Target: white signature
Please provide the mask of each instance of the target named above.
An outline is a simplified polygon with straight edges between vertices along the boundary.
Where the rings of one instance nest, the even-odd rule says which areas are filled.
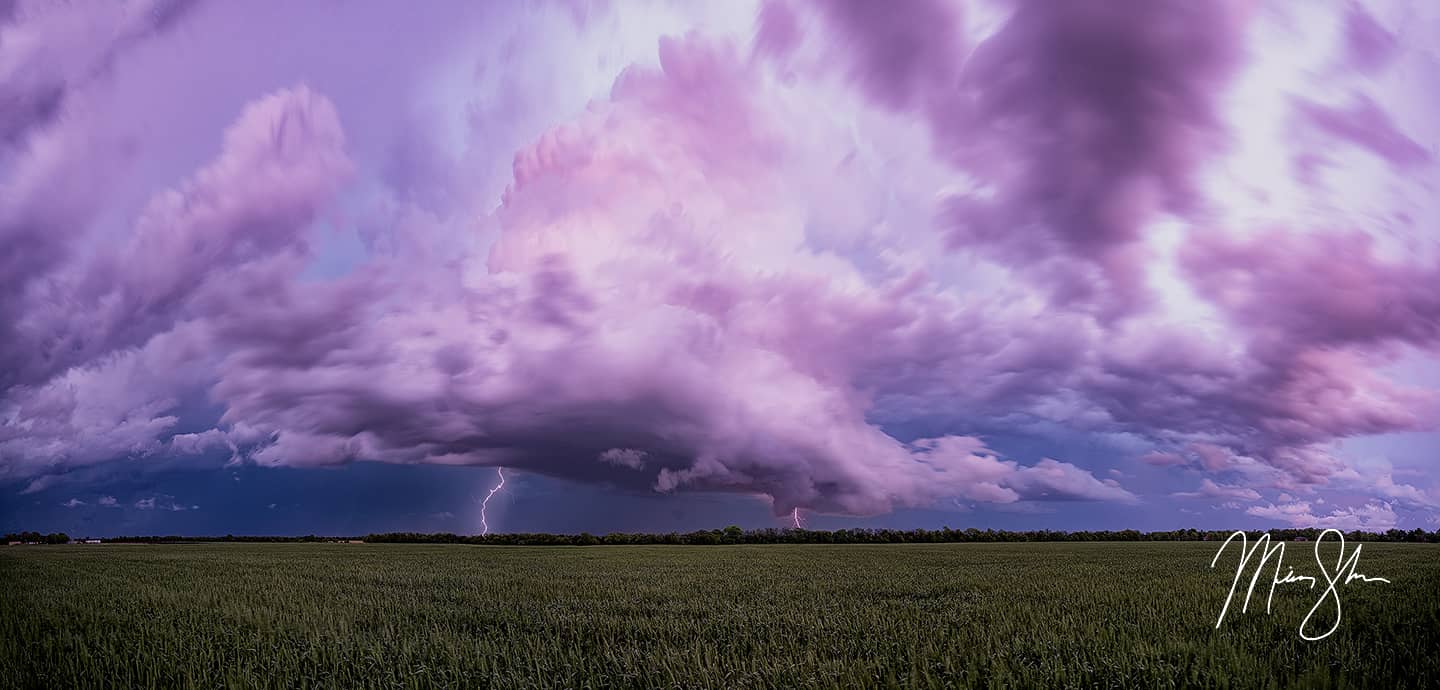
[[[1326,583],[1325,590],[1301,623],[1299,630],[1300,636],[1307,641],[1316,641],[1326,638],[1338,629],[1341,619],[1341,604],[1337,586],[1347,585],[1353,581],[1391,583],[1387,578],[1369,577],[1356,571],[1363,544],[1357,544],[1353,552],[1346,558],[1343,532],[1332,528],[1322,532],[1314,542],[1315,560]],[[1231,587],[1216,623],[1217,630],[1223,622],[1248,564],[1257,552],[1263,552],[1254,569],[1241,611],[1246,613],[1266,563],[1274,556],[1274,569],[1266,602],[1266,615],[1270,612],[1275,589],[1278,585],[1305,582],[1313,590],[1319,581],[1316,577],[1296,574],[1291,566],[1281,575],[1285,545],[1282,541],[1271,546],[1269,533],[1260,536],[1253,547],[1249,547],[1244,531],[1235,531],[1220,547],[1210,565],[1212,569],[1231,542],[1239,538],[1241,555]],[[1321,634],[1313,635],[1309,633],[1310,621],[1326,603],[1333,603],[1335,616],[1331,627]],[[1321,545],[1331,533],[1339,540],[1339,551],[1336,556],[1334,573],[1329,572],[1321,555]]]

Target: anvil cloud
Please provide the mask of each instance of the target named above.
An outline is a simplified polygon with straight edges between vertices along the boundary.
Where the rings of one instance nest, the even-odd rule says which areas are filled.
[[[1373,528],[1436,519],[1440,495],[1413,450],[1434,445],[1440,417],[1440,254],[1435,221],[1440,102],[1420,87],[1440,78],[1440,16],[1424,3],[1088,2],[767,2],[756,4],[428,3],[423,6],[150,2],[63,5],[21,2],[0,12],[0,478],[37,491],[56,482],[95,481],[116,466],[324,466],[370,462],[498,466],[640,492],[763,495],[774,509],[868,516],[908,507],[1089,501],[1155,511],[1157,503],[1212,503],[1247,519]],[[1006,439],[1039,439],[1045,453],[1007,452]]]

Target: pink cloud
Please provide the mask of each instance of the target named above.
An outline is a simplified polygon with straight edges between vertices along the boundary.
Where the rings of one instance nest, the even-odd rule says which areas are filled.
[[[1395,34],[1378,23],[1370,12],[1357,3],[1352,3],[1348,9],[1344,22],[1345,63],[1351,68],[1365,72],[1372,72],[1384,66],[1393,58],[1398,48],[1398,42]]]
[[[940,0],[918,0],[909,4],[902,13],[891,7],[862,0],[840,0],[816,4],[839,38],[835,51],[838,57],[850,63],[850,75],[873,100],[891,108],[929,107],[932,100],[956,87],[965,49],[960,12],[957,4]]]
[[[949,203],[950,246],[955,250],[981,252],[1028,271],[1032,279],[1047,286],[1057,304],[1086,307],[1108,316],[1132,312],[1145,304],[1143,226],[1163,211],[1185,213],[1196,205],[1195,175],[1201,163],[1220,149],[1225,136],[1216,105],[1220,91],[1239,64],[1244,13],[1233,3],[1138,2],[1024,3],[961,64],[957,20],[925,13],[881,13],[884,23],[844,14],[840,30],[870,37],[856,53],[864,62],[857,72],[866,91],[880,104],[894,108],[917,107],[929,124],[939,153],[977,181],[981,192],[955,196]]]
[[[770,496],[776,507],[867,514],[954,498],[1009,506],[1043,500],[1139,501],[1126,487],[1050,457],[1026,465],[984,445],[975,433],[1105,439],[1185,489],[1179,494],[1254,501],[1265,488],[1308,496],[1328,485],[1415,507],[1433,505],[1426,488],[1359,473],[1339,452],[1337,440],[1435,426],[1435,390],[1386,371],[1402,355],[1432,360],[1440,339],[1436,262],[1423,251],[1394,253],[1375,228],[1327,232],[1296,216],[1281,231],[1231,225],[1245,205],[1206,184],[1250,123],[1228,110],[1231,83],[1265,60],[1252,43],[1271,29],[1242,3],[1124,2],[1023,3],[998,19],[972,7],[924,1],[900,13],[873,3],[770,3],[738,21],[755,39],[686,32],[656,41],[617,7],[551,17],[516,11],[517,31],[485,69],[446,62],[307,88],[279,69],[183,108],[173,133],[128,122],[178,97],[155,85],[188,72],[125,72],[141,44],[172,48],[171,16],[37,14],[5,29],[0,70],[23,66],[27,79],[6,81],[0,96],[22,106],[0,117],[0,240],[16,251],[0,254],[0,478],[29,480],[38,492],[72,471],[126,458],[156,462],[218,454],[261,465],[329,465],[361,460],[499,465],[643,491],[726,491]],[[1339,107],[1299,103],[1300,155],[1353,145],[1420,177],[1430,156],[1387,96],[1376,93]],[[1354,69],[1371,69],[1404,53],[1357,8],[1346,37]],[[223,408],[217,427],[176,433],[188,399]],[[293,37],[264,44],[299,70],[324,74]],[[208,52],[213,32],[183,44],[211,72],[239,58]],[[641,37],[599,49],[595,32],[618,26]],[[153,176],[134,185],[134,209],[120,202],[129,170]],[[224,131],[188,117],[192,110],[235,118]],[[532,67],[536,44],[554,55],[546,70]],[[205,152],[170,144],[202,133]]]
[[[23,377],[48,377],[42,384],[16,388],[6,402],[14,422],[0,429],[0,475],[61,470],[158,450],[157,438],[177,422],[169,412],[178,396],[208,379],[202,368],[216,363],[205,312],[233,298],[215,296],[269,290],[279,271],[298,272],[304,248],[303,231],[349,171],[335,109],[324,99],[303,88],[279,92],[250,104],[226,134],[220,157],[178,187],[156,195],[140,217],[128,242],[113,256],[103,255],[55,270],[46,292],[36,292],[20,327],[32,344],[17,368]]]
[[[384,297],[352,282],[326,303],[323,291],[309,291],[325,330],[289,323],[283,328],[234,319],[231,355],[214,392],[228,407],[225,419],[253,425],[276,439],[250,456],[261,464],[327,464],[359,459],[500,465],[666,491],[713,490],[768,494],[780,513],[796,507],[865,514],[961,494],[976,500],[1013,501],[1022,497],[1133,500],[1131,493],[1054,459],[1026,468],[942,439],[909,448],[866,421],[866,403],[849,385],[866,370],[866,350],[845,347],[857,331],[907,347],[915,325],[905,295],[868,282],[839,256],[809,257],[785,227],[783,177],[791,151],[776,146],[775,115],[758,98],[759,76],[726,45],[690,39],[660,43],[660,70],[627,70],[615,84],[610,101],[593,104],[582,121],[549,131],[515,157],[514,178],[499,213],[503,231],[484,259],[484,273],[437,274]],[[570,457],[604,457],[618,447],[644,454],[643,470],[623,463],[573,463]],[[832,280],[837,269],[852,276],[843,288]]]
[[[643,469],[646,452],[633,449],[610,448],[597,456],[600,461],[623,467],[638,470]]]
[[[97,81],[107,73],[119,57],[178,25],[196,4],[187,0],[140,0],[132,4],[99,6],[79,12],[46,3],[31,3],[12,9],[0,24],[5,36],[4,60],[0,60],[0,101],[8,105],[0,113],[0,146],[18,145],[37,129],[49,126],[61,117],[76,92]]]
[[[1247,509],[1246,514],[1287,523],[1292,527],[1326,529],[1382,531],[1394,528],[1397,523],[1397,517],[1389,503],[1376,502],[1354,507],[1336,509],[1327,514],[1314,515],[1310,502],[1302,501],[1278,505],[1254,506]]]
[[[1321,105],[1301,99],[1296,102],[1297,113],[1304,122],[1330,135],[1330,140],[1339,140],[1361,148],[1400,168],[1409,168],[1431,163],[1433,159],[1432,153],[1398,129],[1388,114],[1369,98],[1359,96],[1347,107]]]
[[[783,0],[766,0],[761,6],[757,19],[756,35],[754,43],[756,52],[761,55],[782,59],[793,51],[802,38],[798,19],[793,9]]]
[[[1219,484],[1208,478],[1204,478],[1201,482],[1199,489],[1192,492],[1179,492],[1171,495],[1182,497],[1205,497],[1244,500],[1245,501],[1256,501],[1261,498],[1260,494],[1253,489],[1235,485]]]
[[[1157,466],[1174,466],[1185,465],[1189,462],[1183,457],[1175,453],[1152,451],[1141,456],[1139,460],[1147,464]]]

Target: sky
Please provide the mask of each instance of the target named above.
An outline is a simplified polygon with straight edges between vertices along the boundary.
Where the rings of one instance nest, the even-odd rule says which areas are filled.
[[[0,1],[0,527],[85,534],[356,534],[390,530],[480,533],[482,500],[505,474],[483,517],[492,532],[679,531],[725,526],[1123,529],[1332,527],[1377,530],[1440,527],[1440,167],[1440,5],[1423,0],[1292,2],[1158,0],[821,2],[53,2]]]

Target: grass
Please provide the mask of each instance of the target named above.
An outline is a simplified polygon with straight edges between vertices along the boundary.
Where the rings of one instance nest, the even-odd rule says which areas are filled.
[[[1317,594],[1293,586],[1277,591],[1273,616],[1233,611],[1220,631],[1213,626],[1233,572],[1208,569],[1214,543],[1043,543],[859,546],[611,547],[561,548],[311,544],[17,547],[0,550],[0,687],[336,687],[340,688],[857,687],[1421,687],[1440,678],[1440,545],[1367,544],[1359,568],[1394,584],[1354,584],[1342,590],[1344,619],[1337,633],[1319,643],[1300,640],[1297,626]],[[1287,561],[1299,572],[1316,572],[1309,548],[1294,543]]]

